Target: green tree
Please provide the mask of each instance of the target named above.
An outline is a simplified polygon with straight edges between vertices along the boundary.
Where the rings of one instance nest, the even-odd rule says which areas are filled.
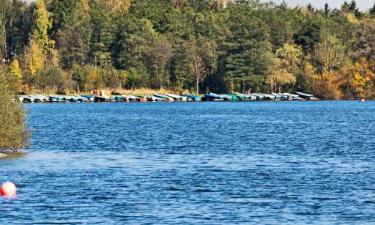
[[[375,25],[374,20],[364,20],[358,25],[353,29],[353,36],[350,43],[349,43],[352,50],[352,56],[354,60],[358,60],[362,58],[366,58],[368,60],[375,60]]]
[[[59,28],[57,31],[57,46],[60,53],[60,62],[61,66],[65,69],[71,69],[74,64],[78,64],[82,66],[87,63],[90,46],[91,29],[90,24],[89,5],[87,0],[68,0],[69,4],[65,3],[62,7],[64,7],[64,5],[68,5],[69,11],[63,14],[63,16],[57,17],[64,21],[54,26]],[[61,5],[63,1],[58,1]],[[68,14],[67,18],[63,17]],[[67,10],[66,8],[64,12]]]
[[[302,48],[305,54],[309,54],[313,52],[315,45],[320,42],[321,34],[321,29],[320,25],[315,22],[311,21],[306,21],[308,22],[303,23],[301,27],[299,29],[293,36],[294,42]]]
[[[231,87],[239,91],[259,90],[264,88],[265,78],[273,57],[272,51],[272,47],[269,36],[269,31],[261,19],[258,11],[253,8],[255,6],[241,5],[236,6],[232,6],[231,16],[229,19],[230,33],[221,48],[225,49],[225,53],[221,58],[221,62],[219,70],[223,72],[223,77],[227,87],[227,91],[231,91]]]

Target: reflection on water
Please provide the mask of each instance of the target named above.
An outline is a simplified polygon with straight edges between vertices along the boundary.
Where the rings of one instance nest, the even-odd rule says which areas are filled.
[[[241,103],[153,104],[27,105],[29,125],[32,131],[31,147],[21,157],[0,160],[1,179],[14,181],[19,186],[17,200],[0,199],[0,224],[18,223],[113,224],[260,224],[315,223],[372,223],[375,219],[374,205],[375,201],[375,143],[374,136],[375,102],[341,102],[297,102]]]

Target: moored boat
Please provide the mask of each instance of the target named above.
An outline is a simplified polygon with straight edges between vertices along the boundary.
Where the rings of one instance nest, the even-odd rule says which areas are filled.
[[[187,101],[194,102],[196,102],[201,101],[201,97],[196,95],[190,94],[184,94],[183,97],[184,95],[187,99]]]
[[[296,92],[297,95],[302,98],[306,100],[315,101],[320,100],[311,94],[309,94],[302,92]]]
[[[186,102],[187,101],[187,97],[173,94],[166,94],[166,96],[174,99],[174,101]]]
[[[114,95],[112,96],[111,97],[111,101],[116,102],[126,102],[127,100],[128,99],[124,96],[120,95]]]
[[[174,101],[174,99],[165,95],[159,94],[154,94],[155,97],[160,98],[165,100],[163,101],[167,101],[172,102]]]
[[[111,98],[106,96],[102,96],[96,95],[94,97],[94,101],[100,103],[107,102],[111,102]]]
[[[220,95],[213,93],[208,93],[210,94],[205,94],[203,98],[202,97],[202,101],[223,101],[225,100],[223,96],[221,95]]]
[[[80,96],[84,101],[85,102],[94,102],[95,100],[95,99],[94,95],[82,95]]]

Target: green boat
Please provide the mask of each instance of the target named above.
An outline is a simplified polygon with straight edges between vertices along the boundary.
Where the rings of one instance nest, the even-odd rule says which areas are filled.
[[[240,101],[241,99],[235,94],[232,93],[230,94],[223,95],[227,102],[228,101]]]

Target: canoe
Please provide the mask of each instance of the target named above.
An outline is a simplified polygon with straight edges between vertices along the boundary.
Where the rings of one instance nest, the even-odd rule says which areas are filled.
[[[187,97],[173,94],[166,94],[166,96],[171,98],[175,100],[173,101],[181,101],[185,102],[187,101]]]
[[[112,101],[117,102],[126,102],[127,100],[128,99],[124,96],[120,95],[113,95],[111,98]]]
[[[267,94],[264,94],[264,99],[267,100],[274,100],[277,98],[273,95]]]
[[[196,95],[190,94],[184,94],[183,97],[184,95],[187,99],[187,101],[196,102],[201,101],[201,97]]]
[[[223,94],[225,95],[221,95],[224,99],[226,101],[237,101],[241,100],[236,96],[238,95],[232,94]]]
[[[35,96],[31,96],[33,102],[38,103],[48,102],[49,100],[49,98],[45,96],[41,95],[33,95]]]
[[[210,94],[205,94],[203,99],[201,100],[208,101],[223,101],[225,100],[223,96],[221,95],[220,95],[213,93],[208,93]]]
[[[95,100],[95,99],[94,95],[80,95],[81,98],[86,102],[94,102]]]
[[[59,103],[66,102],[66,98],[64,96],[56,95],[52,95],[50,96],[49,97],[49,102],[54,103]]]
[[[134,102],[139,100],[140,97],[131,95],[126,95],[128,96],[124,96],[126,100],[126,101],[130,102]]]
[[[231,93],[233,94],[239,99],[237,100],[243,101],[247,101],[251,100],[251,96],[245,94],[239,93]]]
[[[296,92],[296,94],[303,98],[308,98],[315,97],[313,95],[301,92]]]
[[[163,99],[166,101],[173,102],[174,100],[174,99],[165,95],[159,94],[154,94],[155,97]]]
[[[97,102],[101,103],[102,102],[111,102],[111,98],[104,96],[99,96],[95,95],[94,97],[94,101]]]
[[[163,98],[160,98],[155,96],[148,96],[146,97],[147,101],[152,102],[160,102],[167,101]]]

